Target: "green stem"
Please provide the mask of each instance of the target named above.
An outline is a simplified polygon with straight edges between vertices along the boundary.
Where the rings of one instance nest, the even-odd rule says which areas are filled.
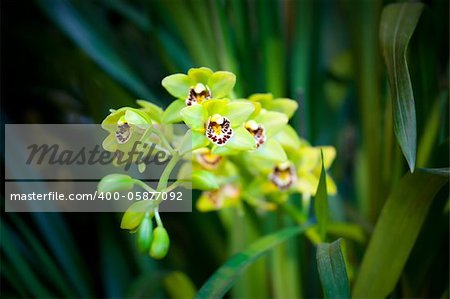
[[[137,179],[134,179],[134,183],[145,190],[149,192],[156,192],[155,190],[143,182]]]
[[[152,126],[151,126],[147,128],[140,140],[143,142],[148,138],[150,133],[154,133],[161,141],[164,148],[164,149],[168,150],[170,154],[173,154],[174,150],[168,141],[162,133],[162,132],[156,129]]]
[[[173,169],[181,158],[175,151],[171,159],[164,170],[159,181],[158,185],[156,190],[152,188],[143,182],[137,179],[134,180],[134,183],[148,192],[154,193],[157,192],[162,192],[164,189],[167,193],[167,185],[169,177]],[[155,200],[150,202],[153,204],[149,206],[155,208],[156,210],[162,200],[161,196],[160,196]],[[171,190],[175,188],[179,183],[176,182],[170,186]],[[155,216],[157,214],[155,209]]]
[[[157,187],[157,191],[161,191],[167,188],[167,183],[170,175],[173,169],[181,158],[176,152],[173,152],[172,158],[171,159],[164,170],[162,174]]]
[[[297,210],[293,205],[286,202],[282,202],[284,203],[280,203],[280,206],[283,211],[287,214],[296,222],[300,225],[306,224],[307,220],[306,216]]]
[[[163,224],[161,219],[159,213],[158,207],[155,207],[154,209],[154,213],[155,219],[157,223],[157,224],[159,227],[163,227]]]
[[[170,144],[162,133],[162,132],[152,127],[150,131],[157,135],[160,139],[164,147],[168,149],[171,154],[173,154],[174,150],[171,146]]]

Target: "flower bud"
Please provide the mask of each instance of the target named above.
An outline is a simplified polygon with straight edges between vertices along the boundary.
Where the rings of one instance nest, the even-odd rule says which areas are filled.
[[[164,227],[158,226],[153,231],[153,240],[151,244],[150,251],[150,256],[156,259],[161,259],[165,257],[168,251],[170,244],[170,242],[168,234]]]
[[[102,178],[98,185],[97,190],[100,192],[111,192],[124,191],[132,189],[134,185],[134,180],[130,176],[122,174],[111,174]]]
[[[147,252],[150,248],[152,241],[152,231],[153,227],[152,220],[150,217],[145,217],[142,221],[139,227],[137,234],[137,244],[139,251],[144,252],[142,253]]]

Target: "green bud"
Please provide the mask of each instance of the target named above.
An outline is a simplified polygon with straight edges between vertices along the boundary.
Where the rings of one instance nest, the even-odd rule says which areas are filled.
[[[111,174],[102,178],[97,187],[98,192],[109,192],[124,191],[132,189],[134,185],[134,179],[127,175],[121,174]]]
[[[156,259],[161,259],[165,257],[168,251],[170,244],[170,242],[168,234],[164,227],[158,226],[153,231],[153,239],[150,250],[150,256]]]
[[[132,233],[136,231],[143,219],[146,213],[146,211],[152,203],[148,201],[139,201],[134,203],[127,209],[122,218],[121,224],[121,228],[124,229],[130,230]]]
[[[137,234],[137,244],[139,251],[144,252],[142,253],[147,252],[150,248],[152,241],[152,232],[153,228],[152,219],[149,217],[145,217],[142,221],[139,227]]]

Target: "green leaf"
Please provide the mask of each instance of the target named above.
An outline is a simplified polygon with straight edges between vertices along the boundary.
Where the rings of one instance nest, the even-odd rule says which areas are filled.
[[[301,226],[287,228],[272,234],[266,236],[260,239],[248,247],[247,249],[236,254],[230,258],[209,278],[196,295],[196,298],[222,298],[233,285],[240,274],[251,264],[274,247],[292,237],[304,232],[311,225],[305,225]]]
[[[165,289],[169,296],[169,298],[184,298],[188,299],[190,298],[194,298],[196,291],[195,286],[191,280],[187,275],[180,271],[173,271],[166,276],[163,280],[163,284]]]
[[[341,251],[340,238],[332,243],[322,243],[318,245],[317,253],[316,255],[319,274],[325,298],[350,298],[349,284],[347,274],[345,262]]]
[[[161,82],[163,87],[173,96],[177,98],[183,99],[188,97],[187,96],[189,95],[189,91],[193,84],[192,80],[186,75],[184,74],[175,74],[165,77]]]
[[[42,269],[46,269],[46,275],[48,279],[51,279],[55,286],[58,288],[59,292],[65,296],[72,297],[76,294],[72,287],[69,285],[67,280],[60,279],[64,274],[59,268],[50,251],[41,242],[38,238],[38,236],[35,231],[31,230],[35,227],[29,225],[22,221],[18,214],[12,214],[11,219],[14,227],[20,231],[24,238],[31,247],[27,250],[34,253],[32,257],[33,261],[37,263],[37,267]],[[22,283],[19,287],[23,288]]]
[[[216,178],[211,172],[204,170],[197,170],[192,172],[192,187],[193,189],[206,190],[217,190],[219,187],[219,185]]]
[[[28,290],[29,293],[38,298],[41,297],[54,297],[49,291],[42,283],[38,278],[28,262],[25,259],[25,254],[20,250],[16,240],[14,240],[14,235],[13,231],[9,228],[8,224],[3,221],[0,224],[0,229],[2,240],[0,247],[1,248],[5,258],[8,262],[12,264],[18,275],[15,279],[22,281],[22,287]]]
[[[327,233],[334,236],[352,240],[361,244],[366,244],[367,238],[361,225],[353,223],[337,222],[333,223],[328,223],[327,228]]]
[[[385,203],[362,262],[353,292],[354,297],[386,298],[393,290],[400,276],[427,214],[433,199],[437,193],[449,178],[444,176],[436,175],[418,170],[413,174],[408,174],[403,177]]]
[[[186,107],[185,101],[180,99],[180,100],[173,101],[166,109],[162,117],[162,122],[168,124],[181,122],[182,121],[182,117],[180,113],[181,110]]]
[[[134,179],[127,175],[119,174],[111,174],[102,178],[97,187],[98,192],[112,192],[129,190],[133,188],[134,184]]]
[[[236,82],[236,77],[233,73],[224,71],[219,71],[212,74],[208,81],[208,85],[211,89],[212,96],[215,98],[222,98],[230,94]]]
[[[326,174],[324,164],[324,159],[323,152],[321,149],[321,172],[319,180],[318,188],[315,196],[314,205],[314,209],[318,224],[319,233],[322,240],[325,240],[326,235],[326,231],[328,219],[328,200],[327,191]]]
[[[407,64],[406,54],[408,44],[417,24],[423,8],[423,3],[409,3],[406,2],[387,5],[383,10],[380,25],[380,41],[387,69],[393,103],[394,125],[394,131],[400,146],[407,161],[411,172],[414,171],[416,159],[416,116],[413,92]]]

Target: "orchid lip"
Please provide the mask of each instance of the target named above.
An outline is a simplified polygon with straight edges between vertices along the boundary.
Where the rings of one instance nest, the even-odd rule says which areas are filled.
[[[203,103],[203,102],[212,98],[212,95],[210,90],[208,86],[201,83],[197,83],[195,86],[191,87],[189,91],[188,96],[185,101],[186,105],[189,106],[198,105]]]
[[[207,138],[211,140],[215,145],[221,146],[225,145],[232,137],[234,133],[231,127],[231,123],[229,119],[225,117],[218,114],[216,114],[208,119],[206,126],[206,130],[205,134]]]
[[[294,183],[297,179],[296,172],[294,166],[288,162],[284,162],[286,163],[281,163],[275,166],[272,173],[269,176],[269,178],[272,182],[274,184],[281,190],[286,190],[290,188]]]
[[[216,169],[219,165],[223,158],[222,156],[211,154],[209,150],[203,153],[199,153],[196,157],[197,162],[202,165],[205,169],[212,170]]]
[[[246,122],[244,126],[246,130],[250,133],[251,133],[255,140],[256,146],[258,148],[265,143],[266,139],[265,129],[262,124],[259,124],[253,120],[250,120]]]
[[[127,142],[131,137],[132,133],[132,129],[130,125],[126,122],[122,123],[119,123],[117,127],[117,131],[115,132],[115,136],[117,141],[119,144],[123,144]]]

